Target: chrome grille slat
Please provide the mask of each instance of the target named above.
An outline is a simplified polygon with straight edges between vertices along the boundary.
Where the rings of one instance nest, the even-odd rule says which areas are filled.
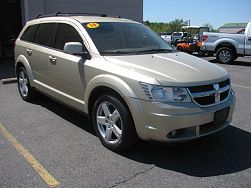
[[[189,92],[190,93],[193,100],[197,105],[204,107],[218,104],[225,101],[229,96],[230,91],[231,89],[230,84],[230,80],[229,79],[222,81],[222,82],[210,84],[209,85],[195,86],[188,88]],[[205,92],[205,88],[208,88],[207,92],[206,90]]]
[[[211,96],[216,94],[216,91],[214,90],[209,90],[211,91],[201,92],[195,93],[191,93],[192,97],[195,98],[200,97]],[[230,88],[229,84],[228,86],[226,86],[222,88],[221,88],[217,91],[220,93],[222,93],[230,89]]]

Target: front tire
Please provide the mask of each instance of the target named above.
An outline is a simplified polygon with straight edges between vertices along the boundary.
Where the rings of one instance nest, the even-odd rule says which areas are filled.
[[[200,50],[198,52],[198,56],[200,57],[204,57],[205,56],[205,52]]]
[[[127,149],[135,143],[137,139],[137,136],[133,120],[129,111],[127,107],[117,98],[111,95],[101,95],[97,100],[94,105],[92,116],[95,131],[100,140],[104,146],[111,150],[118,152]]]
[[[20,67],[18,70],[17,75],[17,79],[18,89],[19,93],[23,100],[28,101],[28,102],[33,100],[35,98],[36,94],[35,89],[31,87],[27,72],[25,68],[24,67]]]
[[[221,48],[217,51],[216,56],[217,61],[224,64],[228,64],[232,62],[234,59],[235,55],[232,49],[231,49],[227,47],[223,47]]]

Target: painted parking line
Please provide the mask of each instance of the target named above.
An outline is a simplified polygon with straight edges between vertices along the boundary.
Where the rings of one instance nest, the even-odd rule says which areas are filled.
[[[0,123],[0,134],[2,134],[15,148],[26,160],[33,168],[43,179],[50,187],[55,187],[59,185],[59,183],[55,178],[51,176],[47,170],[33,157],[31,153],[27,150],[18,142],[14,136],[12,136],[10,132]]]
[[[234,86],[241,87],[242,88],[251,89],[251,87],[248,86],[244,86],[236,84],[231,84]]]

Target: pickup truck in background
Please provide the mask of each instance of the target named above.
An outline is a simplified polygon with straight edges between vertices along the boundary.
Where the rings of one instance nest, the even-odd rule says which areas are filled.
[[[246,27],[244,34],[235,34],[221,33],[207,32],[203,32],[201,50],[208,54],[212,54],[210,55],[216,54],[216,58],[218,62],[227,64],[232,62],[240,56],[251,56],[251,22],[249,22]]]

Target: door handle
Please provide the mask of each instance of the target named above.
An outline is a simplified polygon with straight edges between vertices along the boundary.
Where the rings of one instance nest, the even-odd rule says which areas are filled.
[[[53,56],[49,56],[49,58],[50,62],[55,63],[57,59],[57,58]]]
[[[26,49],[27,54],[30,56],[32,55],[32,50],[30,49]]]

